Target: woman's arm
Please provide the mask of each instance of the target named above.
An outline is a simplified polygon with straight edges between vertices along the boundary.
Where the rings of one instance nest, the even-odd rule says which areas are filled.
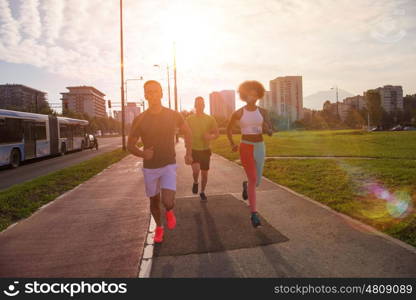
[[[271,121],[270,118],[268,111],[262,108],[260,108],[263,116],[264,122],[263,120],[264,127],[266,132],[264,132],[270,136],[273,134],[273,126]]]
[[[232,150],[234,152],[238,150],[238,145],[235,145],[233,139],[232,132],[236,122],[238,119],[237,111],[235,111],[232,115],[229,122],[227,126],[227,137],[231,146]]]

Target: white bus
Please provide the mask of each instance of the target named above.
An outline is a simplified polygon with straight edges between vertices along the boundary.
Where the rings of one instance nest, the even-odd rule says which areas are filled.
[[[83,150],[86,146],[85,142],[86,127],[89,121],[69,118],[7,110],[0,109],[0,166],[10,165],[15,168],[19,166],[21,162],[26,160],[50,155],[63,154],[75,150]]]

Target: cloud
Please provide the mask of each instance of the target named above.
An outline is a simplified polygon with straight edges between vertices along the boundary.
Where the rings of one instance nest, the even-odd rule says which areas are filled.
[[[0,0],[0,38],[1,44],[4,48],[3,53],[8,49],[6,48],[12,47],[17,44],[18,44],[20,40],[19,25],[18,21],[13,18],[10,6],[8,0]]]
[[[416,67],[415,50],[416,21],[413,17],[416,12],[416,1],[385,0],[336,1],[326,0],[313,1],[293,0],[247,0],[243,2],[236,0],[165,1],[160,0],[146,1],[125,0],[125,69],[126,79],[141,76],[160,79],[166,85],[166,74],[152,65],[172,63],[172,40],[177,39],[177,51],[179,95],[188,101],[196,94],[208,95],[211,90],[236,88],[240,82],[248,78],[258,79],[268,86],[269,80],[281,75],[303,75],[305,96],[335,83],[342,87],[355,93],[361,93],[363,89],[387,83],[388,78],[406,86],[408,90],[416,92],[416,85],[408,78]],[[0,61],[29,64],[78,81],[82,84],[95,84],[113,99],[119,99],[119,12],[118,1],[82,0],[0,0]],[[136,92],[135,97],[139,97],[140,92]]]

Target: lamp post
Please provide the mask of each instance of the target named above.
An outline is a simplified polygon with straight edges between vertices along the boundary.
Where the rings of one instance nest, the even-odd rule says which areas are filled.
[[[169,66],[167,63],[166,67],[167,71],[167,81],[168,93],[168,97],[169,107],[171,110],[171,103],[170,86],[170,77],[169,70]],[[161,67],[161,66],[157,64],[155,64],[154,67],[162,68]]]
[[[124,105],[125,107],[124,90],[124,59],[123,38],[123,0],[120,0],[120,59],[121,87],[121,111],[122,129],[121,127],[122,135],[122,148],[125,152],[126,148],[125,129],[125,115],[124,117],[125,112]]]
[[[334,90],[335,88],[336,92],[336,102],[337,114],[338,118],[340,116],[339,113],[338,98],[338,93],[339,95],[338,91],[338,87],[336,84],[336,86],[331,88],[331,90]]]
[[[175,110],[178,111],[177,91],[177,79],[176,70],[177,72],[176,65],[176,46],[174,42],[173,47],[174,47],[173,52],[173,59],[174,77],[174,96],[175,106]]]

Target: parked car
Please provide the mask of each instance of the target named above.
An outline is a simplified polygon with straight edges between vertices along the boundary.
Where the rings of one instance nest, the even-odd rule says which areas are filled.
[[[389,130],[391,131],[403,131],[403,126],[399,125],[395,126],[394,127]]]
[[[376,126],[378,127],[375,127],[369,130],[372,132],[381,131],[383,131],[382,127],[380,126]]]

